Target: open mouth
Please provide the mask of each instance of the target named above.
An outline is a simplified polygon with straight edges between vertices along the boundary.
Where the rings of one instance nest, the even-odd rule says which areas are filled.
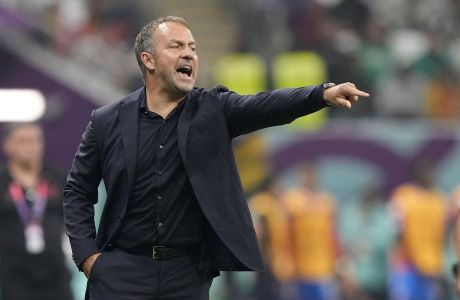
[[[192,73],[192,68],[191,66],[183,65],[184,66],[179,66],[176,70],[176,72],[187,75],[189,77],[191,77]]]

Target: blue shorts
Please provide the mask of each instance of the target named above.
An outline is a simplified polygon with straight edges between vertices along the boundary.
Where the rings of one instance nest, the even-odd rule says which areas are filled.
[[[412,267],[410,267],[405,269],[390,273],[389,284],[389,294],[391,300],[440,300],[440,296],[439,283],[437,278],[423,275]]]
[[[301,300],[334,300],[338,299],[337,290],[335,285],[332,280],[324,280],[322,281],[299,281],[298,285],[299,291],[299,295]]]

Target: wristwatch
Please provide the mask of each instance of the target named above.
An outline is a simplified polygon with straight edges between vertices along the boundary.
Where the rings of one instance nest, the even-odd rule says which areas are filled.
[[[325,90],[332,87],[336,86],[336,84],[331,82],[326,82],[322,83],[323,90]]]
[[[457,262],[453,264],[452,267],[452,272],[454,277],[457,278],[459,274],[460,263],[458,262]]]
[[[325,90],[330,88],[336,86],[336,84],[331,82],[325,82],[321,84],[323,91],[322,96],[324,100],[324,92]],[[326,102],[327,106],[332,106],[332,104],[327,101]]]

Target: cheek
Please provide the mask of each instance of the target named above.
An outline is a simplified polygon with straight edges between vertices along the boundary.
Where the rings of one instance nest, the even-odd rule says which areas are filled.
[[[156,70],[162,73],[168,73],[168,74],[175,71],[173,65],[174,67],[174,63],[175,62],[163,59],[161,60],[157,60],[155,63],[155,70]]]
[[[35,144],[31,144],[20,148],[21,150],[20,149],[21,154],[32,155],[40,155],[43,151],[43,147],[40,145]]]
[[[13,159],[25,159],[31,156],[29,152],[24,148],[21,148],[9,153],[9,157]]]
[[[35,154],[42,155],[44,151],[43,147],[42,147],[38,146],[40,147],[36,147],[32,150]]]

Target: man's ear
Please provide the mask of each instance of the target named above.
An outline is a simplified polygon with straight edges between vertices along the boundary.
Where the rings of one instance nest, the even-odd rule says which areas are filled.
[[[153,71],[155,68],[155,60],[152,54],[147,52],[143,52],[140,54],[141,58],[141,59],[144,65],[149,71]]]

